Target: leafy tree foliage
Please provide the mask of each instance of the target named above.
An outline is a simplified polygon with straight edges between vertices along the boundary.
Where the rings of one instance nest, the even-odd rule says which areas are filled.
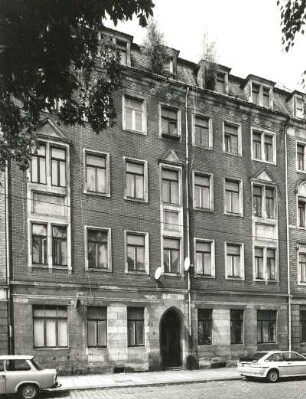
[[[115,114],[110,94],[120,85],[119,62],[119,54],[110,40],[101,40],[99,32],[103,31],[103,21],[108,15],[114,23],[130,19],[136,14],[141,26],[146,26],[148,17],[152,15],[153,4],[150,0],[0,0],[0,127],[0,169],[4,168],[7,161],[14,158],[22,169],[28,168],[31,152],[36,144],[36,131],[40,123],[42,112],[47,111],[65,125],[84,125],[85,120],[97,134],[106,127],[108,122]]]
[[[168,52],[164,40],[164,35],[160,32],[156,21],[151,20],[147,27],[147,34],[145,39],[143,43],[143,51],[149,58],[151,62],[151,67],[153,72],[159,74],[163,74],[164,65],[168,57]]]
[[[301,33],[304,34],[304,27],[306,20],[306,0],[278,0],[277,3],[280,8],[281,14],[282,43],[284,46],[286,51],[288,52],[290,48],[294,46],[294,41],[297,33]]]

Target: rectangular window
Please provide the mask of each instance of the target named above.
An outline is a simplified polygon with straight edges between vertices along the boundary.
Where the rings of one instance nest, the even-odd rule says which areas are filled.
[[[177,205],[178,203],[179,205],[179,172],[178,170],[168,169],[163,168],[162,171],[162,198],[164,203],[173,204]]]
[[[125,125],[125,129],[130,130],[141,132],[144,132],[144,101],[140,99],[133,98],[126,96],[125,98],[124,105]]]
[[[61,148],[53,147],[51,147],[51,182],[52,186],[66,187],[66,150]]]
[[[164,238],[163,241],[163,256],[164,272],[167,273],[173,273],[178,274],[180,271],[180,241],[179,239],[169,238]]]
[[[231,244],[226,244],[226,250],[227,272],[227,277],[234,278],[241,278],[241,245]]]
[[[269,219],[274,219],[275,217],[275,189],[270,187],[265,187],[265,203],[266,217]]]
[[[270,106],[270,89],[267,87],[263,87],[262,90],[262,103],[263,107],[269,108]]]
[[[240,214],[241,212],[240,207],[241,209],[240,198],[240,182],[227,179],[225,181],[225,212],[231,214]]]
[[[123,65],[127,65],[127,42],[123,41],[119,39],[116,39],[116,47],[119,52],[120,56],[120,64]]]
[[[126,238],[127,251],[126,249],[127,257],[128,271],[138,271],[142,272],[145,271],[145,235],[143,234],[127,233]]]
[[[302,283],[306,283],[306,253],[304,252],[299,252],[298,256],[299,264],[300,282]]]
[[[302,201],[304,200],[299,200],[298,203],[298,226],[302,228],[305,228],[305,210],[306,202]]]
[[[88,258],[88,269],[103,269],[107,270],[109,268],[108,249],[108,230],[103,230],[89,229],[87,230]]]
[[[230,323],[231,335],[231,344],[240,344],[244,341],[242,341],[243,331],[243,310],[230,310],[230,319],[231,325]]]
[[[195,207],[201,209],[211,209],[211,193],[210,180],[210,176],[203,175],[199,174],[195,174],[194,177],[194,185],[195,203]]]
[[[129,308],[128,306],[127,310],[127,314],[128,336],[128,347],[143,346],[144,344],[144,308]]]
[[[258,217],[262,217],[262,187],[260,186],[254,186],[253,189],[253,212],[254,216]]]
[[[252,102],[255,104],[259,105],[260,91],[260,85],[253,83],[252,84]]]
[[[34,306],[33,309],[34,340],[34,347],[67,347],[68,345],[67,315],[67,308],[62,306]]]
[[[270,108],[270,87],[265,86],[252,82],[252,102],[257,105],[264,106],[262,107]]]
[[[266,254],[267,260],[266,259],[267,265],[267,276],[268,280],[275,280],[276,278],[276,251],[275,249],[267,248]]]
[[[306,342],[306,310],[300,310],[300,332],[301,342]]]
[[[56,266],[67,266],[67,226],[52,226],[52,264]]]
[[[178,110],[170,107],[162,106],[161,107],[161,131],[162,135],[172,136],[173,137],[177,137],[179,136],[178,115]]]
[[[240,154],[239,147],[239,127],[236,125],[225,122],[224,125],[224,138],[225,152],[231,154],[236,155]]]
[[[210,309],[198,309],[198,344],[201,345],[211,345],[212,343],[212,310]]]
[[[31,181],[35,183],[46,184],[46,146],[42,144],[40,144],[37,149],[36,153],[32,155],[31,162]]]
[[[253,146],[252,144],[253,159],[258,160],[260,160],[266,162],[271,162],[271,163],[275,162],[275,152],[274,145],[275,147],[274,139],[274,135],[265,132],[259,131],[253,131],[252,136],[252,140]]]
[[[107,164],[106,155],[97,155],[87,153],[86,156],[86,187],[87,191],[95,193],[103,194],[107,194]]]
[[[225,74],[221,72],[217,72],[216,81],[216,88],[215,88],[218,93],[225,94],[226,92]]]
[[[295,96],[295,116],[298,118],[304,118],[305,114],[304,109],[304,101],[302,97],[299,97]]]
[[[87,308],[87,337],[88,347],[107,347],[107,307],[102,307],[91,306]]]
[[[264,249],[260,247],[255,247],[255,278],[258,279],[262,279],[264,278],[263,267],[264,260],[263,253]]]
[[[47,264],[47,225],[45,224],[32,224],[32,263],[35,264]]]
[[[297,144],[297,169],[301,171],[305,171],[305,145],[301,144]]]
[[[130,161],[126,161],[125,169],[126,177],[126,197],[129,198],[144,200],[145,198],[145,163],[138,163]]]
[[[197,240],[196,243],[196,271],[198,275],[209,276],[209,277],[213,275],[212,266],[212,242],[201,241]]]
[[[257,313],[257,339],[258,343],[275,343],[276,341],[276,315],[277,315],[276,311],[270,310],[258,310]]]
[[[194,141],[195,145],[201,147],[206,148],[210,148],[211,146],[210,127],[210,123],[209,118],[207,118],[200,116],[195,116],[194,119]]]

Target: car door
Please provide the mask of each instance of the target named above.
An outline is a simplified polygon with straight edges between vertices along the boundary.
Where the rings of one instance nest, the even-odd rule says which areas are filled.
[[[6,367],[6,393],[12,393],[16,392],[16,388],[22,381],[26,381],[31,380],[29,373],[31,371],[31,367],[28,362],[24,359],[15,359],[11,360],[6,360],[5,369]]]
[[[303,374],[302,370],[303,368],[303,364],[299,356],[300,355],[295,352],[289,352],[289,351],[284,353],[284,359],[286,363],[286,374],[283,376],[293,376]]]
[[[0,394],[5,394],[6,392],[6,377],[4,369],[4,360],[0,361]]]

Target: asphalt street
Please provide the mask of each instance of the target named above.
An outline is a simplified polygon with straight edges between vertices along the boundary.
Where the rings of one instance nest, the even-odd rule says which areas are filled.
[[[40,399],[174,399],[186,398],[199,399],[207,398],[234,399],[240,398],[253,399],[305,399],[306,395],[306,378],[302,379],[296,379],[284,380],[274,384],[266,382],[241,380],[235,381],[215,381],[204,383],[181,384],[173,385],[138,387],[85,390],[78,390],[62,392],[47,392],[40,395]]]

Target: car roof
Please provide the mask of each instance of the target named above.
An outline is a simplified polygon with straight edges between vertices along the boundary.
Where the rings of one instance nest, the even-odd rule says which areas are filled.
[[[34,356],[28,355],[0,355],[0,360],[15,360],[19,359],[26,360],[30,360],[34,358]]]

